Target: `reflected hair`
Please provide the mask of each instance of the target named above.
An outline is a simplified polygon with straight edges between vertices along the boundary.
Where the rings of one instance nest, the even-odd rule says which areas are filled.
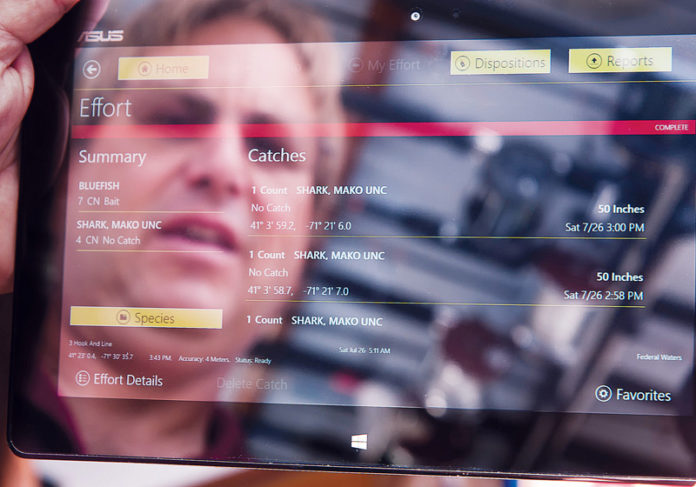
[[[339,56],[335,50],[326,48],[326,43],[318,48],[317,44],[331,41],[325,22],[307,7],[285,0],[156,0],[137,12],[127,31],[129,43],[133,45],[151,46],[171,44],[182,44],[203,26],[229,18],[247,19],[268,25],[280,34],[288,43],[292,43],[297,47],[300,58],[309,80],[318,116],[317,122],[333,122],[339,127],[344,118],[340,95],[340,68],[338,62]],[[343,131],[338,128],[332,136],[320,139],[315,178],[317,184],[326,185],[338,184],[345,176],[345,169]],[[329,209],[319,206],[328,199],[322,198],[316,200],[319,214],[328,213]]]

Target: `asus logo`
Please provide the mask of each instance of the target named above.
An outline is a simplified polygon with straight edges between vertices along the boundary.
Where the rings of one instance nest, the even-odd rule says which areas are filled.
[[[106,31],[98,30],[93,31],[83,31],[78,40],[78,42],[119,42],[123,41],[124,37],[124,30],[110,30]]]

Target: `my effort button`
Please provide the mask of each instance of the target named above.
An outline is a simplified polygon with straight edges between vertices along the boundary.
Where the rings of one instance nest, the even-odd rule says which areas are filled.
[[[97,326],[130,327],[186,328],[203,329],[222,329],[222,309],[216,309],[151,308],[92,307],[84,306],[72,306],[70,312],[70,326]]]
[[[672,47],[645,47],[643,48],[612,48],[590,49],[569,49],[569,73],[607,73],[630,72],[672,72]]]

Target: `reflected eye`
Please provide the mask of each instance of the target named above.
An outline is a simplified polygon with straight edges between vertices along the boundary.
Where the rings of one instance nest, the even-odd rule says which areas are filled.
[[[145,100],[139,105],[139,109],[136,113],[136,117],[145,124],[159,124],[166,125],[189,124],[205,124],[212,123],[215,118],[215,108],[208,100],[190,95],[185,95],[172,99],[172,97],[164,98],[154,95],[152,100]]]
[[[297,138],[290,136],[292,127],[286,123],[282,122],[270,115],[262,113],[252,113],[244,118],[244,128],[242,132],[244,136],[246,150],[257,149],[259,153],[275,153],[299,151]]]
[[[245,144],[248,150],[254,149],[258,149],[259,152],[269,152],[267,151],[276,152],[280,151],[284,146],[283,139],[267,137],[249,137],[245,139]],[[285,150],[288,150],[287,146]]]
[[[182,110],[176,110],[171,107],[163,107],[161,108],[153,108],[149,113],[145,113],[140,117],[142,121],[148,124],[162,124],[166,125],[175,124],[187,124],[196,123],[195,119],[188,113]]]

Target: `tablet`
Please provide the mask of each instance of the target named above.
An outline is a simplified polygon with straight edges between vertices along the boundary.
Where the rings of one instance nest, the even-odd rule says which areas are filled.
[[[27,457],[171,462],[327,470],[554,478],[696,479],[693,385],[695,264],[696,13],[688,0],[474,1],[458,2],[219,0],[84,1],[32,47],[37,70],[37,90],[22,130],[20,207],[17,244],[9,437],[14,451]]]

